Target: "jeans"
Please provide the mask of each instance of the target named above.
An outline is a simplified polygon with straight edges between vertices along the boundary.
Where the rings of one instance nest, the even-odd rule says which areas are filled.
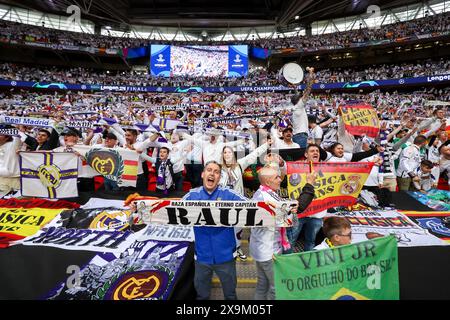
[[[197,292],[197,300],[210,300],[211,284],[214,271],[220,279],[225,300],[237,300],[236,288],[237,284],[236,263],[234,259],[228,262],[220,264],[205,264],[195,261],[195,268],[194,285]]]
[[[298,219],[298,225],[287,229],[287,236],[291,245],[291,248],[294,248],[296,242],[304,226],[305,228],[305,238],[304,251],[312,251],[315,245],[315,240],[317,235],[319,231],[322,226],[322,219],[318,218],[308,217]]]
[[[273,264],[272,260],[268,260],[270,261],[266,261],[260,262],[256,261],[257,277],[257,281],[254,299],[257,300],[275,300],[275,288],[274,281]]]
[[[302,132],[294,135],[292,141],[298,144],[299,144],[300,148],[306,148],[307,146],[307,140],[308,136],[307,133]]]

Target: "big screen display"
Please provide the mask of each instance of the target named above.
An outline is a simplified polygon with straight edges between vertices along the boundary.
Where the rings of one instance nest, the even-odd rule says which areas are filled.
[[[150,56],[150,71],[153,76],[174,77],[180,76],[199,77],[239,77],[246,76],[248,72],[248,45],[216,46],[181,46],[159,45],[151,45]]]

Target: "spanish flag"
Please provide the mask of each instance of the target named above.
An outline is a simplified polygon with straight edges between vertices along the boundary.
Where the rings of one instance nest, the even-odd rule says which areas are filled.
[[[302,189],[306,182],[306,175],[312,171],[319,173],[314,184],[315,198],[303,213],[298,215],[299,218],[312,215],[329,208],[338,207],[346,207],[355,204],[363,186],[367,179],[374,164],[371,162],[341,162],[337,163],[329,162],[320,162],[316,163],[306,162],[287,162],[288,193],[290,199],[295,200],[299,198]]]
[[[345,129],[352,135],[362,135],[364,134],[369,137],[375,138],[378,136],[380,128],[380,122],[378,118],[377,114],[374,108],[368,104],[362,103],[351,103],[346,105],[339,107],[339,112],[342,118],[345,125]]]

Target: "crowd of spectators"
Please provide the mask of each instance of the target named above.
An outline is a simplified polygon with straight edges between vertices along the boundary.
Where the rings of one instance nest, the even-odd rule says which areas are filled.
[[[248,44],[269,49],[293,48],[311,51],[328,47],[347,47],[353,44],[359,44],[370,41],[391,40],[422,34],[450,31],[450,13],[443,13],[418,19],[394,23],[376,28],[366,28],[361,24],[360,29],[348,31],[309,36],[278,37],[273,39],[255,39],[241,41]],[[159,43],[167,43],[175,45],[192,44],[192,42],[182,41],[166,41],[150,39],[143,39],[128,37],[116,37],[64,31],[6,21],[0,21],[0,41],[33,42],[98,48],[117,49],[145,46],[150,42]],[[229,44],[231,41],[211,41],[206,44],[216,45],[221,44]]]
[[[203,118],[214,117],[225,112],[236,115],[269,113],[276,109],[283,115],[285,106],[289,105],[290,94],[269,92],[251,92],[232,95],[236,98],[232,104],[223,103],[230,95],[226,93],[198,93],[185,96],[175,93],[137,93],[109,92],[89,93],[77,92],[60,93],[32,92],[25,90],[15,90],[0,93],[0,110],[8,110],[18,115],[25,115],[29,113],[51,113],[60,110],[74,110],[73,119],[78,119],[80,115],[76,111],[88,112],[81,117],[90,117],[102,114],[109,117],[115,117],[121,114],[126,114],[130,108],[135,110],[134,114],[138,115],[149,110],[156,110],[161,106],[190,106],[194,113],[202,114]],[[432,107],[427,104],[428,101],[450,102],[450,88],[437,89],[433,88],[404,93],[395,91],[391,92],[376,91],[369,93],[336,93],[312,94],[306,105],[309,114],[316,114],[326,110],[330,112],[349,101],[363,101],[375,107],[378,111],[381,119],[398,120],[405,112],[418,117],[427,117]],[[208,106],[206,109],[198,106]]]
[[[21,65],[3,62],[0,66],[0,79],[43,82],[57,82],[77,84],[129,85],[142,86],[166,86],[170,87],[187,86],[221,87],[236,86],[277,86],[282,84],[277,77],[277,73],[260,67],[250,68],[248,76],[240,78],[232,78],[201,76],[175,76],[170,78],[154,77],[148,72],[126,71],[109,71],[80,68],[65,69],[56,67],[41,67]],[[409,77],[430,76],[450,73],[450,63],[448,59],[433,60],[429,59],[412,63],[374,65],[349,68],[324,69],[318,70],[316,79],[320,83],[328,83],[373,80],[395,79]]]

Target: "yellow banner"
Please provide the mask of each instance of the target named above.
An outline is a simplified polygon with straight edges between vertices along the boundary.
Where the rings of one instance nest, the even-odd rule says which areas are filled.
[[[359,104],[357,105],[345,105],[340,107],[339,110],[345,125],[345,129],[352,135],[361,135],[365,134],[366,136],[374,138],[378,136],[380,125],[377,113],[375,109],[369,105],[363,104]]]
[[[3,233],[26,237],[33,235],[43,226],[55,218],[58,214],[67,209],[30,208],[0,208],[0,233]]]
[[[349,206],[355,204],[363,186],[369,175],[373,165],[373,162],[355,163],[357,162],[335,163],[314,163],[312,164],[304,162],[287,162],[288,184],[289,199],[298,199],[302,189],[306,183],[306,175],[312,170],[318,173],[314,186],[315,192],[315,198],[308,207],[299,217],[305,217],[319,212],[329,208],[345,206]]]

